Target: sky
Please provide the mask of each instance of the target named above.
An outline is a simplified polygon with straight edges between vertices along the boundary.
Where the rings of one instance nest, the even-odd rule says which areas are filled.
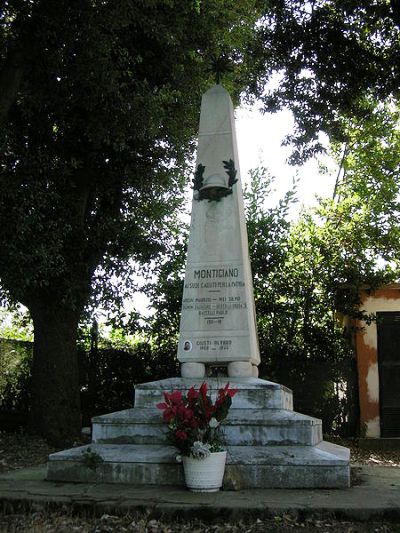
[[[245,184],[249,170],[262,164],[267,167],[272,175],[276,177],[274,184],[276,195],[271,200],[272,206],[292,185],[293,177],[298,173],[299,182],[298,189],[298,195],[299,201],[291,217],[296,218],[302,206],[308,207],[316,204],[316,195],[323,196],[332,196],[335,179],[336,167],[334,162],[326,157],[320,160],[331,169],[329,174],[322,174],[318,172],[318,161],[314,159],[299,167],[290,166],[286,161],[291,152],[290,147],[283,147],[282,142],[286,135],[292,132],[294,122],[290,110],[283,110],[274,114],[263,114],[255,107],[239,107],[235,112],[238,149],[242,180]]]

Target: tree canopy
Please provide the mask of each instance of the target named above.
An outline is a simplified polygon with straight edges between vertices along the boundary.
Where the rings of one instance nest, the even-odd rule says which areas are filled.
[[[4,0],[0,12],[0,201],[0,279],[5,296],[27,305],[36,328],[33,372],[34,394],[33,417],[38,431],[57,442],[79,431],[79,408],[75,346],[77,323],[90,294],[95,271],[100,272],[103,290],[111,277],[120,273],[130,258],[145,262],[161,250],[168,234],[164,219],[177,207],[187,164],[193,151],[201,94],[213,78],[208,69],[211,56],[228,47],[239,67],[243,44],[257,17],[254,2],[234,0],[194,2],[155,1],[39,0],[28,2]]]
[[[306,2],[295,0],[272,0],[264,3],[264,12],[258,26],[258,34],[252,46],[252,55],[255,65],[252,78],[251,91],[262,99],[266,111],[275,111],[283,106],[288,106],[294,113],[296,126],[295,133],[287,140],[294,143],[293,161],[302,161],[321,149],[318,134],[322,129],[336,140],[344,140],[345,135],[343,117],[363,117],[369,114],[374,100],[383,101],[390,97],[399,98],[400,78],[400,4],[398,0],[368,0],[361,2],[354,0],[313,0]]]

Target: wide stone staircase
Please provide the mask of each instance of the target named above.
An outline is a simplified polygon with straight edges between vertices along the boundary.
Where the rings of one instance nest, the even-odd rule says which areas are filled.
[[[292,392],[282,385],[255,378],[242,379],[229,379],[231,386],[238,389],[228,416],[223,425],[224,436],[228,453],[223,488],[237,490],[248,488],[348,488],[350,480],[349,449],[322,441],[322,424],[320,420],[294,412],[293,407]],[[184,392],[192,386],[199,388],[203,381],[176,378],[136,385],[134,408],[96,417],[92,421],[92,444],[55,453],[49,456],[47,479],[54,481],[119,483],[165,485],[184,485],[182,464],[176,461],[177,450],[167,444],[167,426],[162,421],[162,413],[155,405],[163,400],[163,391],[180,390]],[[227,378],[206,378],[211,396],[227,383]]]

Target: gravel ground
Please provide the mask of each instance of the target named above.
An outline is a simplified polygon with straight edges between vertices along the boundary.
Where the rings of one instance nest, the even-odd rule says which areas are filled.
[[[50,447],[43,439],[33,436],[28,436],[22,433],[14,433],[0,432],[0,473],[12,470],[19,469],[40,464],[45,463],[49,454],[56,450]]]
[[[351,449],[351,465],[368,465],[400,467],[400,450],[394,451],[370,451],[359,448],[357,439],[344,439],[333,437],[326,437],[325,435],[324,439]]]
[[[131,532],[144,533],[207,533],[259,533],[267,531],[280,533],[287,532],[349,533],[364,532],[400,532],[400,525],[387,523],[369,522],[368,523],[331,520],[308,519],[304,521],[299,521],[295,518],[285,515],[266,520],[256,519],[252,521],[240,521],[233,523],[218,523],[208,524],[199,521],[185,522],[167,522],[141,516],[115,516],[107,514],[97,517],[71,516],[67,510],[63,512],[37,512],[26,514],[5,514],[0,517],[0,532],[53,533],[70,533],[74,532],[81,533]]]
[[[192,533],[229,533],[294,532],[298,531],[305,532],[353,533],[364,532],[400,532],[400,524],[393,523],[341,521],[327,517],[323,520],[310,518],[303,521],[295,516],[283,515],[268,519],[256,519],[247,521],[225,522],[208,524],[200,521],[184,522],[170,522],[143,515],[135,515],[115,516],[107,514],[100,516],[92,516],[81,514],[72,514],[68,508],[52,511],[39,506],[27,512],[3,511],[0,515],[0,532],[31,533],[91,533],[120,532],[167,533],[183,532]],[[0,473],[43,463],[47,460],[48,454],[56,451],[39,438],[25,435],[0,432]],[[352,463],[359,464],[400,467],[400,452],[371,452],[358,448],[357,440],[329,439],[336,443],[349,447],[352,455]]]

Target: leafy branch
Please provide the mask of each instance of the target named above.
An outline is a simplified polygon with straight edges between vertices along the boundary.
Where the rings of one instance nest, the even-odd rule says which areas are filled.
[[[204,180],[203,173],[204,175],[205,166],[200,163],[199,164],[195,172],[193,182],[193,189],[196,191],[200,191],[200,190],[203,185]]]
[[[230,188],[239,180],[236,178],[237,172],[235,168],[234,161],[230,158],[229,161],[223,161],[224,167],[225,170],[229,177],[228,185]]]

